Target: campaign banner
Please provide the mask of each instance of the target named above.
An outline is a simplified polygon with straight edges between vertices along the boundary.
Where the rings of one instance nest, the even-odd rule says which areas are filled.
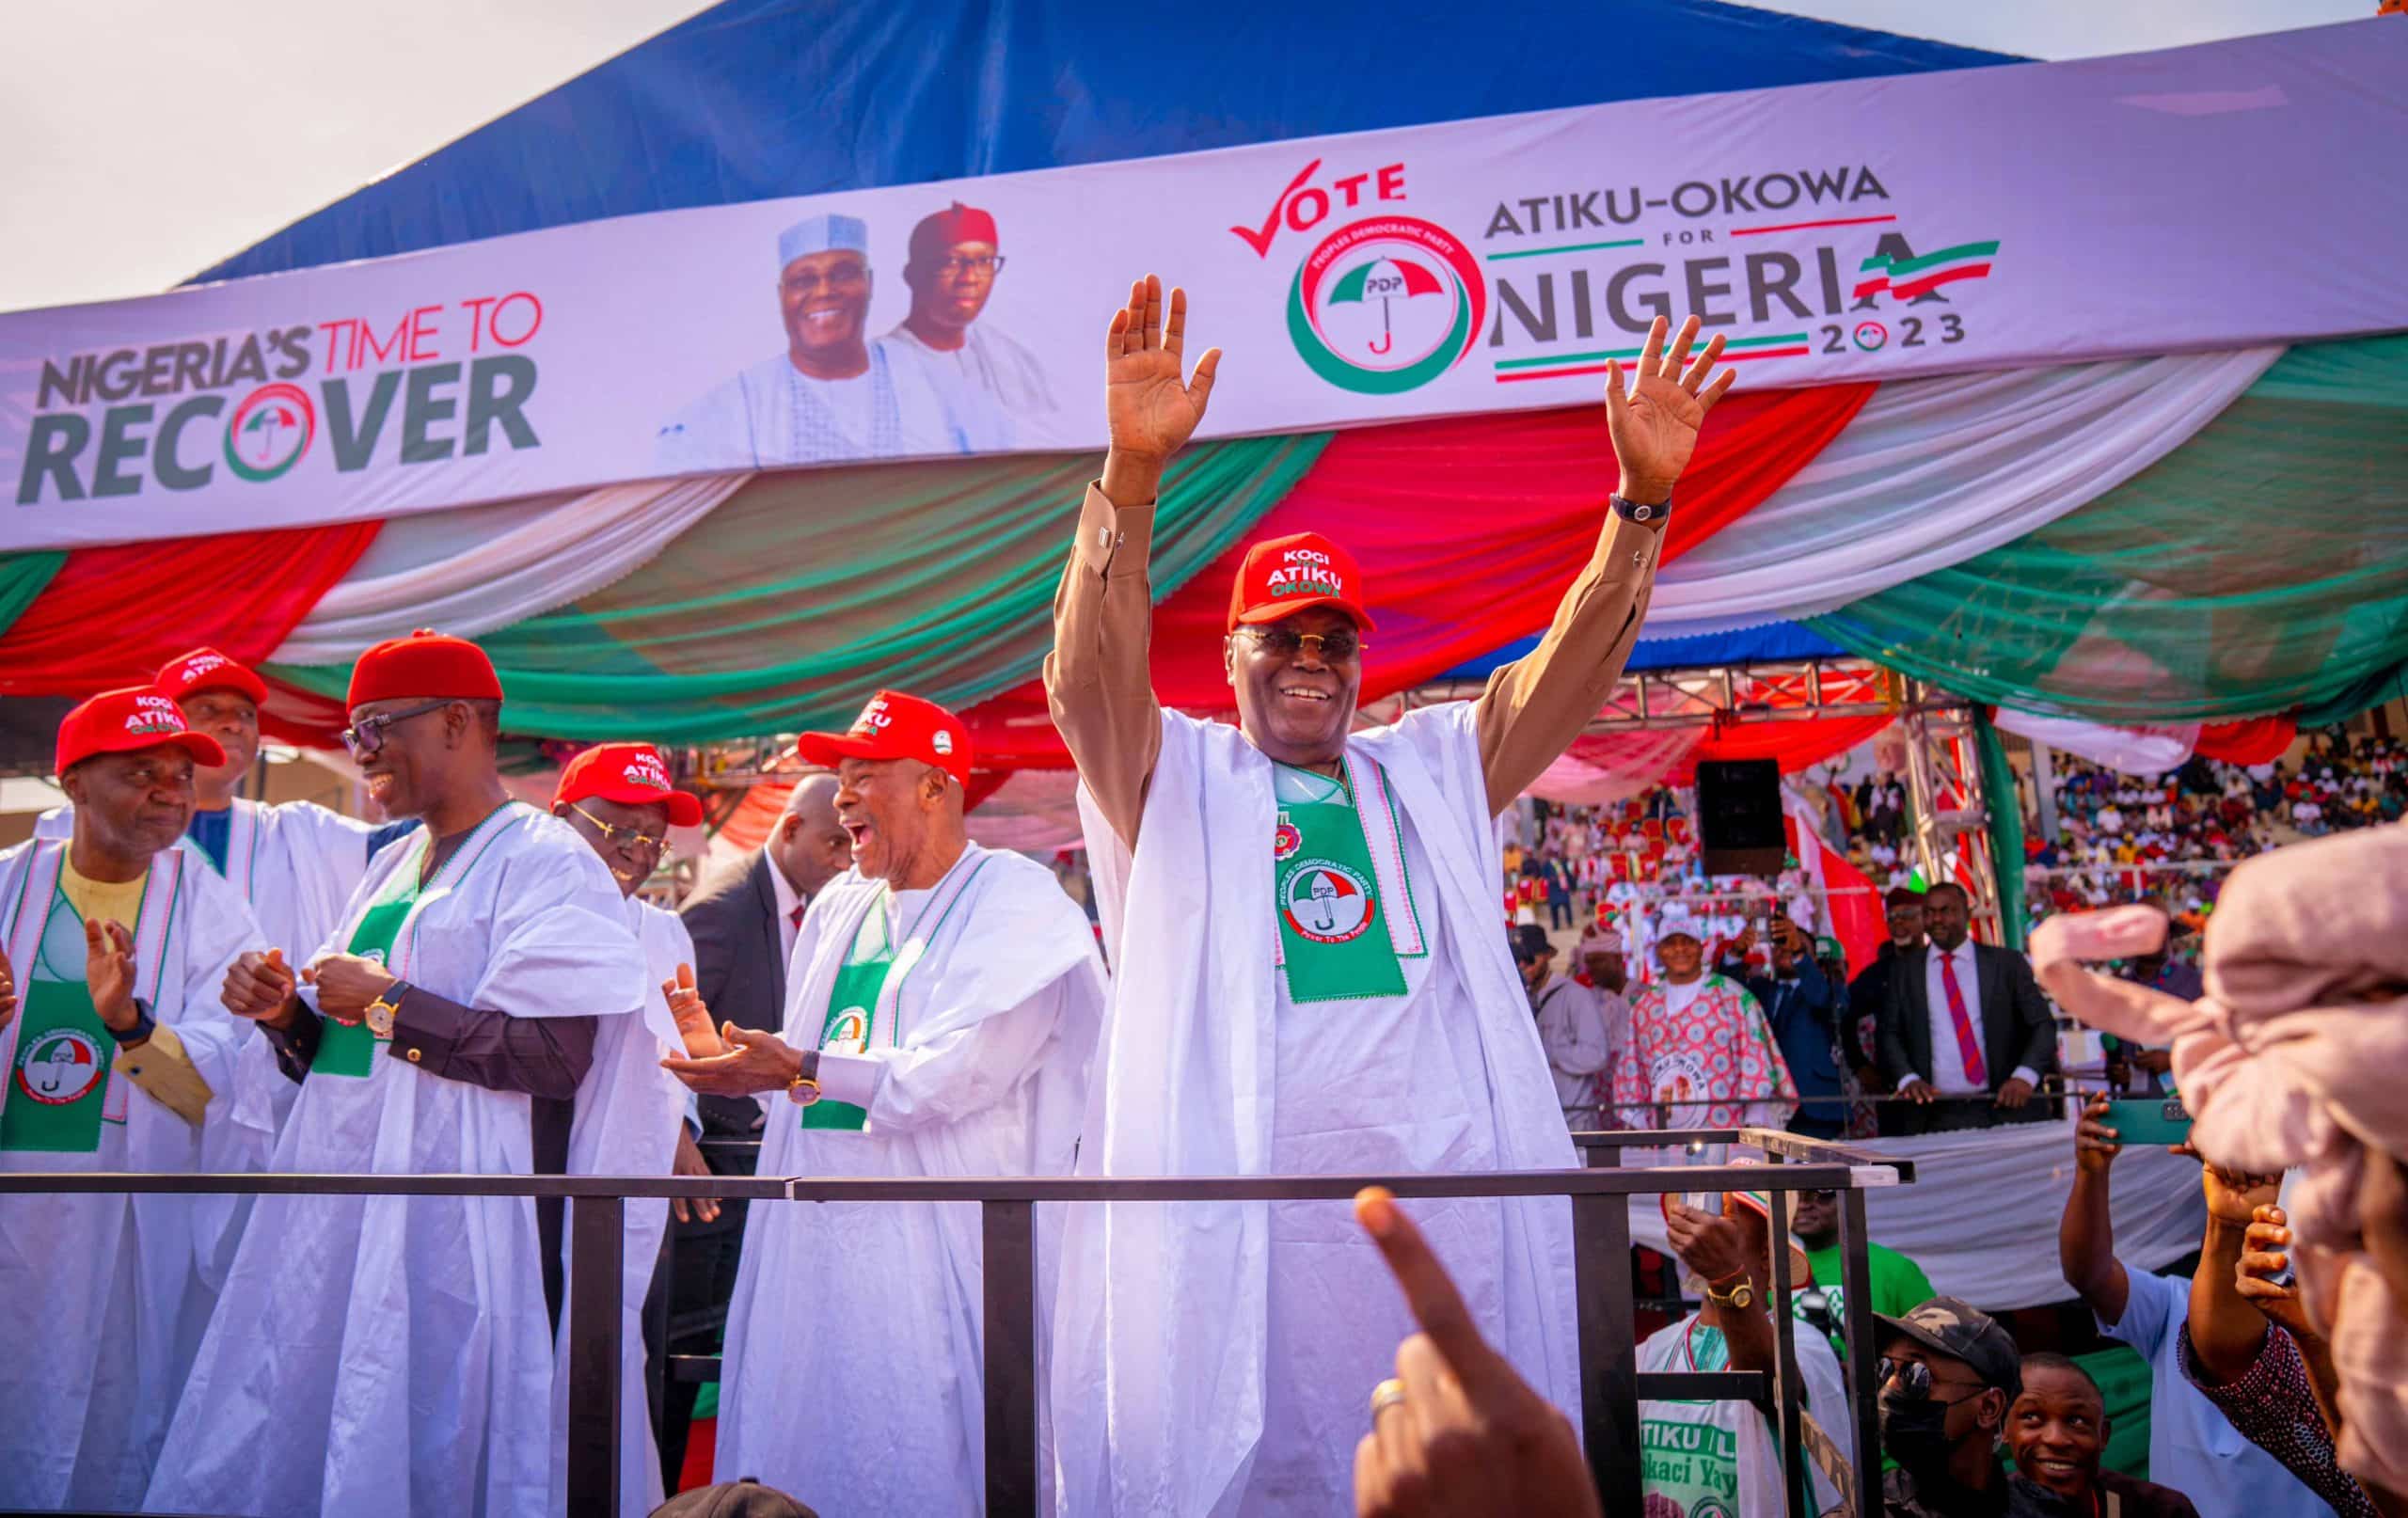
[[[1035,172],[620,218],[126,301],[0,315],[0,550],[354,520],[659,476],[895,458],[1101,448],[1103,329],[1133,277],[1152,270],[1191,292],[1190,351],[1227,350],[1205,435],[1276,433],[1594,401],[1608,359],[1635,357],[1652,319],[1697,314],[1753,386],[1798,386],[2308,340],[2408,327],[2408,180],[2390,161],[2408,133],[2408,24],[2374,20],[2151,54],[1618,103]]]

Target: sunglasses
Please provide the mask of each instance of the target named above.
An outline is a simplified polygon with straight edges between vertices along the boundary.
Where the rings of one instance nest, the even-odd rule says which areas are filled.
[[[1934,1385],[1949,1385],[1968,1388],[1977,1395],[1989,1388],[1980,1384],[1953,1379],[1945,1382],[1936,1381],[1927,1364],[1918,1361],[1899,1360],[1885,1356],[1877,1361],[1877,1386],[1885,1385],[1896,1377],[1902,1389],[1916,1396],[1928,1396]]]
[[[1329,662],[1346,662],[1369,646],[1352,630],[1339,630],[1324,634],[1300,634],[1291,629],[1275,626],[1243,629],[1261,650],[1280,658],[1292,658],[1309,646],[1317,657]]]
[[[380,751],[384,744],[388,731],[396,724],[443,709],[453,704],[450,698],[432,702],[403,712],[382,714],[364,719],[341,731],[339,736],[355,759],[366,758]]]
[[[605,843],[615,844],[621,834],[626,834],[634,846],[663,854],[667,853],[668,834],[652,835],[629,827],[610,824],[595,816],[576,802],[570,802],[570,809],[599,831]]]

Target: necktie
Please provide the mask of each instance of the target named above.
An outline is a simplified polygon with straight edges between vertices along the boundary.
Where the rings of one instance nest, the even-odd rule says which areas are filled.
[[[1988,1088],[1986,1067],[1977,1033],[1972,1024],[1956,973],[1954,955],[1942,955],[1941,961],[1943,988],[1966,1077],[1977,1088]]]
[[[806,911],[806,904],[799,903],[790,910],[789,917],[790,924],[799,929]]]

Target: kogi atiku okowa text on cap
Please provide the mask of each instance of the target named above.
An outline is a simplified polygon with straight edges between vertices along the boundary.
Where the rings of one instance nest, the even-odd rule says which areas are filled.
[[[1259,542],[1246,551],[1232,588],[1228,630],[1234,632],[1241,625],[1273,622],[1311,607],[1327,605],[1346,614],[1364,632],[1376,630],[1372,620],[1364,609],[1362,577],[1352,554],[1318,532],[1304,532]]]
[[[241,692],[256,705],[265,703],[268,692],[264,682],[255,672],[214,648],[201,647],[168,662],[158,671],[154,681],[161,691],[179,701],[204,689],[225,688]]]
[[[488,656],[473,642],[420,628],[404,638],[378,642],[361,654],[354,667],[345,704],[352,710],[374,702],[391,700],[502,700],[501,684]]]
[[[576,755],[563,769],[555,796],[555,804],[570,804],[593,799],[630,805],[666,804],[672,827],[698,827],[704,818],[700,798],[673,786],[664,758],[653,745],[642,743],[608,743],[594,746]]]
[[[71,710],[61,723],[57,735],[55,773],[61,774],[87,758],[106,753],[137,751],[168,743],[185,750],[197,765],[214,767],[226,764],[225,752],[214,738],[189,730],[177,704],[155,687],[146,686],[109,690],[94,696]]]
[[[965,725],[952,712],[931,702],[889,690],[880,690],[869,701],[851,727],[844,734],[806,733],[798,739],[797,753],[806,764],[833,768],[844,759],[917,759],[944,770],[967,788],[973,756]]]

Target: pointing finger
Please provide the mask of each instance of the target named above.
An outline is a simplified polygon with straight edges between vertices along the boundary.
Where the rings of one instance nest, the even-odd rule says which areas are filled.
[[[1417,1322],[1468,1393],[1478,1396],[1482,1388],[1495,1384],[1503,1366],[1481,1336],[1450,1277],[1417,1228],[1384,1188],[1372,1187],[1356,1194],[1355,1215],[1381,1251],[1402,1289]]]

